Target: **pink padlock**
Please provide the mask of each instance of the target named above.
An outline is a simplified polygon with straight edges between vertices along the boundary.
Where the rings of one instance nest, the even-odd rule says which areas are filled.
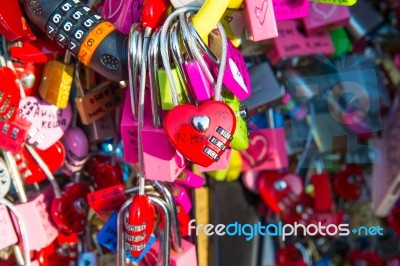
[[[82,129],[78,128],[69,128],[65,133],[61,140],[66,150],[66,159],[64,164],[68,171],[72,172],[76,172],[81,170],[84,165],[86,161],[89,150],[89,143],[87,138],[85,134]]]
[[[14,229],[14,227],[10,217],[9,214],[7,207],[4,205],[0,205],[0,236],[1,234],[0,241],[0,250],[12,245],[18,242],[18,239]]]
[[[171,266],[198,266],[197,261],[196,246],[191,243],[183,239],[182,240],[182,252],[177,252],[171,249],[170,256]],[[158,239],[153,245],[142,262],[141,262],[140,266],[150,266],[157,265],[157,258],[160,251],[160,244]]]
[[[308,35],[314,35],[330,31],[335,28],[342,27],[348,25],[350,17],[350,12],[348,7],[339,5],[331,4],[326,4],[319,2],[312,2],[309,6],[309,12],[308,16],[304,17],[303,21],[304,27]]]
[[[229,39],[227,39],[227,60],[226,69],[224,74],[223,83],[226,87],[229,90],[240,100],[244,100],[251,96],[251,88],[250,75],[243,56],[238,48],[235,47]],[[220,36],[217,31],[211,33],[211,37],[210,46],[212,50],[214,45],[220,46]],[[208,63],[214,67],[212,69],[215,76],[217,76],[218,72],[218,65],[213,63],[211,59]]]
[[[130,29],[132,24],[139,22],[141,16],[142,8],[144,0],[105,0],[104,3],[103,8],[101,13],[102,17],[111,22],[117,29],[125,34],[129,34]]]
[[[138,162],[138,145],[137,140],[138,133],[137,135],[138,126],[137,121],[135,121],[132,114],[132,110],[130,97],[130,93],[126,93],[125,98],[122,117],[121,122],[121,127],[120,125],[121,133],[122,143],[124,151],[124,160],[129,163],[133,163],[134,164]],[[145,106],[149,106],[147,103]]]
[[[186,168],[185,168],[177,178],[174,182],[177,184],[178,184],[192,188],[200,188],[203,186],[205,179],[202,177],[195,174]]]
[[[230,148],[226,150],[221,157],[218,162],[214,162],[214,163],[207,167],[205,167],[198,165],[198,170],[201,172],[207,172],[225,169],[228,168],[230,161],[232,151]]]
[[[284,169],[288,167],[288,158],[287,154],[285,136],[285,132],[284,128],[270,128],[266,129],[261,129],[254,131],[250,133],[250,141],[248,149],[241,151],[241,155],[243,160],[242,170],[244,171],[253,170],[251,171],[264,170],[275,170]]]
[[[278,22],[278,29],[279,35],[277,38],[273,39],[274,47],[269,51],[268,56],[270,60],[272,65],[275,65],[285,58],[303,56],[309,56],[313,55],[318,54],[330,55],[334,53],[334,48],[331,37],[328,33],[324,33],[319,35],[306,37],[303,33],[302,34],[299,30],[300,25],[298,21],[292,20],[287,20]]]
[[[173,182],[181,172],[186,166],[186,162],[184,158],[170,143],[162,127],[162,116],[161,107],[159,104],[159,94],[158,83],[156,79],[156,74],[157,67],[155,60],[151,60],[156,57],[159,41],[159,32],[153,38],[149,49],[150,59],[148,60],[150,77],[150,82],[151,102],[147,101],[144,105],[148,104],[144,114],[144,120],[142,132],[142,141],[144,165],[147,179]],[[150,103],[151,108],[148,108]]]
[[[275,17],[273,2],[272,0],[245,0],[245,15],[247,31],[249,36],[251,40],[255,42],[268,39],[274,38],[278,36],[277,27]]]
[[[191,209],[192,209],[192,204],[186,189],[179,185],[175,184],[174,184],[172,188],[172,194],[174,198],[175,202],[179,204],[187,214],[189,214]]]
[[[16,205],[16,209],[18,210],[22,217],[23,221],[26,221],[26,227],[27,231],[30,250],[34,250],[38,251],[45,247],[49,245],[55,240],[58,235],[58,231],[51,221],[50,212],[50,208],[54,195],[52,188],[48,188],[40,193],[32,196],[29,202]],[[14,224],[18,225],[15,217],[14,220]]]
[[[308,15],[308,11],[309,1],[307,0],[289,0],[291,1],[283,0],[272,0],[276,20],[290,20],[298,18],[306,17]]]

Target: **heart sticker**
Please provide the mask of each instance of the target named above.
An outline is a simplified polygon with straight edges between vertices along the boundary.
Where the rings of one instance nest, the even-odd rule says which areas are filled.
[[[264,24],[267,11],[268,7],[268,0],[264,0],[261,7],[256,7],[255,10],[256,15],[261,26],[262,25]]]
[[[30,96],[20,101],[19,110],[19,116],[31,122],[32,124],[29,130],[28,135],[27,142],[32,145],[37,147],[38,149],[45,150],[47,149],[61,138],[69,126],[72,118],[72,110],[69,103],[66,109],[60,109],[53,105],[49,104],[44,101]]]
[[[209,167],[212,163],[217,162],[225,150],[232,140],[232,136],[236,127],[236,122],[235,115],[231,108],[223,102],[213,101],[208,101],[197,107],[187,104],[177,106],[168,113],[164,121],[164,128],[171,143],[181,154],[189,160],[204,167]],[[201,123],[193,125],[193,122]]]
[[[259,165],[268,160],[270,156],[269,152],[268,154],[269,146],[268,140],[265,136],[261,135],[254,135],[254,133],[250,140],[248,149],[241,152],[242,156],[243,154],[243,159],[247,161],[250,166],[254,167]]]
[[[315,13],[319,15],[324,19],[326,20],[330,18],[335,12],[338,6],[336,5],[319,3],[315,2],[312,4],[312,8]]]

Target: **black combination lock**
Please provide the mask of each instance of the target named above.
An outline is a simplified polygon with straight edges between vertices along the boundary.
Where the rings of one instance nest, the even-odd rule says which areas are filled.
[[[99,73],[109,79],[115,81],[126,80],[128,77],[127,64],[127,45],[128,37],[117,30],[113,24],[103,19],[102,17],[78,0],[66,0],[62,1],[44,0],[25,0],[24,4],[25,10],[30,20],[35,24],[51,38],[64,48],[68,50],[84,64],[92,68]]]

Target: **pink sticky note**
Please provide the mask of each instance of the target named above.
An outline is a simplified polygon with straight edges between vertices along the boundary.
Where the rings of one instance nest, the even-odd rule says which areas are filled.
[[[345,6],[334,5],[332,4],[327,4],[316,2],[312,2],[309,6],[309,12],[308,16],[303,19],[304,24],[307,34],[312,35],[318,34],[324,32],[328,32],[334,28],[345,26],[348,24],[350,16],[349,8]]]
[[[275,16],[276,20],[288,20],[298,18],[302,18],[307,16],[309,7],[309,1],[307,0],[290,0],[292,1],[284,0],[272,0],[274,8]]]
[[[298,21],[294,20],[287,20],[278,22],[278,30],[279,36],[273,40],[274,44],[274,48],[269,51],[268,56],[270,60],[272,65],[275,65],[283,59],[290,57],[307,56],[318,54],[330,55],[334,53],[334,47],[331,39],[329,33],[324,33],[319,35],[311,36],[306,36],[298,29],[300,25]]]
[[[247,31],[251,40],[255,41],[259,41],[274,38],[277,36],[277,31],[273,5],[271,0],[245,0],[245,17],[246,21]]]

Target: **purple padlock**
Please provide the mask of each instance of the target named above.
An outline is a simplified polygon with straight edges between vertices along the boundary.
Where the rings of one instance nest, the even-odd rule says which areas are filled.
[[[120,31],[125,34],[129,34],[130,29],[132,24],[136,23],[140,21],[141,13],[144,0],[105,0],[103,8],[101,13],[102,17],[113,23],[116,28]]]
[[[89,150],[89,143],[87,138],[85,134],[82,129],[78,128],[69,128],[65,133],[61,140],[66,150],[66,159],[64,163],[65,168],[70,172],[76,172],[81,170],[84,165],[86,161]]]

